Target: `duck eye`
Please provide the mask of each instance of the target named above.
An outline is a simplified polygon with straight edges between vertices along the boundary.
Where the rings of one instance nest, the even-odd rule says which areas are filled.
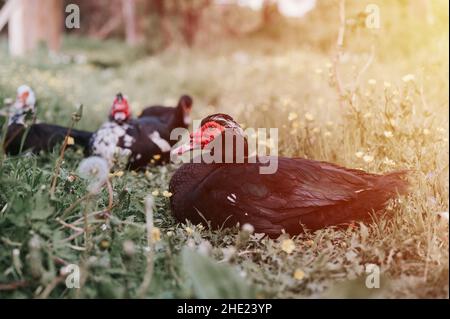
[[[203,128],[205,129],[203,130],[210,129],[217,129],[221,130],[222,126],[219,124],[215,122],[209,122],[205,124],[204,124]]]
[[[207,136],[208,134],[211,139],[213,139],[216,135],[220,134],[221,130],[215,127],[209,127],[211,128],[207,128],[205,132]]]

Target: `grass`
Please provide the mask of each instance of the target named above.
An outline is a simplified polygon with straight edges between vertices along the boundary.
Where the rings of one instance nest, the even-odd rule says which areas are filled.
[[[61,225],[57,218],[71,205],[86,194],[86,183],[78,177],[76,169],[82,158],[81,151],[67,150],[61,169],[54,199],[50,200],[48,193],[58,153],[4,158],[0,167],[0,298],[138,297],[147,266],[148,247],[144,198],[153,191],[155,201],[154,226],[152,233],[154,269],[149,288],[143,296],[155,298],[232,297],[318,298],[330,297],[448,298],[449,262],[448,223],[436,214],[448,210],[448,31],[429,34],[429,41],[435,46],[419,45],[414,52],[403,53],[392,38],[372,38],[379,52],[358,85],[354,99],[345,98],[345,110],[339,107],[332,69],[332,54],[305,42],[295,46],[275,47],[271,41],[258,38],[223,42],[209,47],[189,50],[182,48],[169,49],[154,56],[145,56],[138,50],[130,52],[119,42],[100,44],[77,38],[67,38],[62,55],[51,57],[41,54],[21,60],[8,58],[3,44],[1,54],[0,98],[13,97],[16,86],[26,83],[34,88],[39,99],[38,117],[41,121],[69,125],[76,105],[84,103],[84,116],[76,127],[93,130],[104,121],[114,94],[120,91],[129,95],[135,114],[148,103],[174,103],[185,91],[194,97],[194,117],[199,119],[213,112],[227,112],[247,127],[279,127],[280,153],[285,156],[301,156],[381,173],[399,169],[411,169],[411,194],[387,207],[393,218],[376,218],[373,223],[341,229],[328,228],[289,239],[286,234],[273,240],[235,228],[212,231],[199,225],[177,224],[171,216],[168,197],[162,196],[177,166],[151,167],[145,172],[115,172],[111,177],[114,199],[109,220],[89,219],[90,251],[82,251],[85,244],[83,235],[67,241],[76,231]],[[74,222],[85,214],[105,209],[108,205],[108,192],[104,188],[99,195],[81,203],[68,213],[66,222]],[[60,271],[63,266],[72,263],[80,265],[88,275],[80,290],[65,288]],[[349,51],[339,69],[345,83],[351,83],[367,59],[366,55]],[[367,289],[364,284],[368,263],[381,266],[381,289]],[[360,42],[360,49],[369,48],[368,42]],[[389,49],[396,53],[389,58]]]

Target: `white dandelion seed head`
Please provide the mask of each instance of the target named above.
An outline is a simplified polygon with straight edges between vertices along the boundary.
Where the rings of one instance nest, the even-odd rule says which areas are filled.
[[[196,246],[195,241],[195,240],[191,238],[187,240],[186,245],[187,247],[191,249],[195,249]]]
[[[230,260],[234,256],[236,252],[236,248],[232,246],[229,246],[225,248],[222,248],[222,252],[223,254],[224,260]]]
[[[89,183],[88,188],[89,193],[98,193],[107,180],[109,172],[109,167],[107,161],[101,157],[96,156],[92,156],[81,161],[81,162],[78,168],[78,172],[81,178],[88,180]]]
[[[212,247],[211,243],[207,240],[204,240],[199,244],[197,249],[199,254],[206,256],[208,256],[210,253],[212,249]]]
[[[254,230],[255,230],[253,225],[248,223],[246,223],[242,226],[242,230],[249,233],[249,234],[253,234]]]
[[[415,75],[413,74],[407,74],[402,77],[402,81],[406,83],[411,82],[415,80]]]
[[[131,240],[125,240],[123,243],[123,249],[124,253],[128,256],[132,256],[134,255],[136,251],[136,247],[133,241]]]

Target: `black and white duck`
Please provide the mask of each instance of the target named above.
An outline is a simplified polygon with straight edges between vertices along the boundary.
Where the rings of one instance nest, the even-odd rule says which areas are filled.
[[[158,118],[152,117],[145,117],[133,120],[130,106],[126,97],[119,93],[116,96],[111,108],[109,116],[109,121],[105,123],[93,134],[90,145],[90,152],[91,154],[100,156],[107,160],[110,166],[126,167],[133,170],[137,169],[144,168],[152,162],[160,163],[169,161],[171,145],[169,144],[170,139],[171,125],[161,122]]]
[[[36,105],[36,99],[33,91],[28,85],[22,85],[17,90],[17,96],[15,101],[10,107],[10,111],[7,131],[4,146],[5,152],[11,155],[16,155],[23,151],[38,153],[42,151],[51,151],[57,145],[62,144],[68,132],[68,128],[57,125],[42,123],[35,123]],[[84,131],[72,129],[69,136],[73,139],[73,145],[78,145],[84,148],[88,147],[92,133]]]

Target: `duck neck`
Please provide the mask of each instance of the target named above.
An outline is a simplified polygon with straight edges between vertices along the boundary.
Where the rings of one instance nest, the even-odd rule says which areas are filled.
[[[35,106],[31,104],[32,105],[25,105],[19,104],[16,102],[17,103],[12,106],[11,114],[8,122],[8,126],[14,124],[26,126],[26,122],[27,118],[32,117],[35,115]]]
[[[175,109],[174,115],[171,120],[169,124],[169,126],[171,130],[179,127],[185,127],[184,118],[184,113],[183,108],[180,101]]]
[[[196,221],[201,217],[196,210],[192,211],[189,209],[179,209],[182,208],[194,207],[192,200],[196,190],[209,175],[215,170],[221,166],[217,165],[205,165],[201,163],[186,163],[177,170],[171,179],[169,189],[172,194],[171,200],[172,212],[175,214],[179,213],[186,214],[192,221]],[[184,216],[174,216],[180,218]],[[200,223],[202,220],[198,220]]]

